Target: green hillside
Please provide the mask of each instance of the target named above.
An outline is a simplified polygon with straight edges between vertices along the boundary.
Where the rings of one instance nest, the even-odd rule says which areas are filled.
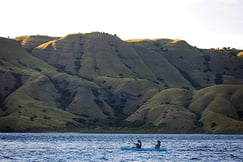
[[[181,40],[160,39],[152,40],[134,40],[124,41],[115,36],[105,33],[96,32],[85,34],[73,34],[58,38],[46,36],[22,36],[12,39],[0,38],[0,106],[0,131],[111,131],[177,133],[243,133],[243,58],[240,50],[228,48],[218,49],[198,49]]]

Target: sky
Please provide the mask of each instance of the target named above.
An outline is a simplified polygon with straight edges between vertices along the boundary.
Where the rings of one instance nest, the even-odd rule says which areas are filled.
[[[8,37],[13,38],[17,36],[28,35],[64,36],[68,34],[77,33],[87,33],[96,31],[115,34],[123,40],[145,38],[151,39],[160,38],[179,39],[187,41],[190,45],[202,48],[218,48],[227,47],[243,49],[243,0],[3,0],[0,4],[0,37]]]

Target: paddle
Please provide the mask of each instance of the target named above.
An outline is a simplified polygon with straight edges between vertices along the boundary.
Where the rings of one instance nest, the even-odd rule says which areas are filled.
[[[134,144],[136,143],[130,138],[130,139],[133,143]]]
[[[131,139],[130,139],[133,144],[135,145],[135,142]],[[134,146],[133,145],[133,147],[134,147]]]

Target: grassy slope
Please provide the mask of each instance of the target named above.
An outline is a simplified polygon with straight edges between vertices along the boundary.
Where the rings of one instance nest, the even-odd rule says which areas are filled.
[[[126,119],[129,121],[135,121],[144,120],[147,124],[152,123],[160,127],[168,129],[168,128],[173,129],[174,132],[182,132],[186,130],[189,132],[192,131],[199,131],[201,126],[205,132],[218,133],[243,133],[243,123],[242,118],[243,110],[243,106],[241,101],[243,100],[243,85],[219,85],[217,86],[213,86],[202,89],[203,90],[194,91],[182,89],[178,89],[171,88],[160,92],[154,96],[140,108]]]
[[[56,39],[43,37],[31,39],[26,37],[19,39],[26,43],[26,47],[34,48],[31,54],[45,61],[45,63],[25,52],[15,41],[4,39],[0,40],[1,67],[0,71],[2,75],[1,100],[4,100],[0,112],[1,128],[8,130],[22,130],[55,129],[70,126],[82,127],[87,117],[91,119],[104,119],[108,117],[122,119],[131,113],[127,120],[145,122],[147,126],[154,124],[161,132],[194,132],[203,129],[207,132],[242,132],[242,85],[226,85],[209,87],[198,91],[194,91],[191,84],[196,82],[203,86],[214,84],[216,72],[222,74],[224,83],[240,83],[242,79],[242,58],[228,55],[231,51],[225,51],[225,56],[209,50],[202,50],[192,47],[183,41],[163,40],[144,40],[124,42],[119,39],[108,34],[97,33],[89,34],[76,34]],[[212,52],[209,60],[206,56]],[[15,84],[20,80],[24,84]],[[225,61],[218,63],[218,58]],[[18,125],[11,122],[17,121]],[[211,71],[203,71],[210,68]],[[169,87],[180,87],[167,89]],[[185,72],[189,77],[185,77]]]
[[[22,131],[30,129],[43,129],[50,128],[54,129],[63,127],[68,122],[76,122],[71,119],[79,117],[75,115],[57,108],[59,104],[56,100],[61,96],[50,79],[56,80],[68,78],[72,82],[80,82],[85,85],[89,86],[93,85],[91,84],[71,76],[67,76],[66,74],[60,74],[56,72],[56,69],[50,66],[38,59],[30,55],[15,41],[1,38],[0,41],[1,46],[0,50],[0,55],[2,64],[5,69],[2,69],[2,73],[13,73],[19,77],[17,81],[22,83],[17,89],[13,89],[11,94],[6,95],[4,101],[1,106],[1,125],[1,130],[15,130],[17,131],[22,130]],[[10,120],[12,119],[19,123],[15,124],[10,124],[13,122],[5,122]],[[8,82],[3,82],[5,83],[4,87],[8,87]],[[1,90],[1,97],[3,93],[4,89]]]
[[[93,33],[89,34],[79,34],[69,35],[63,38],[45,43],[35,48],[32,53],[35,56],[45,61],[49,64],[55,66],[63,71],[81,76],[83,75],[87,75],[95,77],[98,76],[133,78],[145,79],[164,85],[174,87],[181,87],[185,86],[190,87],[190,83],[179,73],[177,69],[172,66],[164,57],[148,49],[140,49],[136,46],[133,46],[132,43],[123,42],[118,38],[107,34],[97,33]]]
[[[54,127],[60,127],[65,126],[64,123],[71,122],[76,122],[71,119],[80,117],[73,115],[76,114],[86,117],[97,118],[105,118],[105,112],[112,116],[114,115],[113,109],[101,98],[107,97],[101,95],[97,97],[102,101],[102,106],[98,105],[94,100],[98,98],[93,94],[93,90],[97,89],[97,85],[79,78],[63,73],[58,73],[56,69],[33,57],[21,48],[16,42],[4,39],[2,43],[6,43],[7,47],[6,49],[2,48],[1,55],[4,61],[4,65],[11,71],[20,75],[20,79],[23,84],[7,97],[3,103],[2,109],[5,109],[1,113],[2,117],[7,115],[0,120],[6,120],[17,114],[20,116],[18,120],[23,120],[21,128],[15,128],[15,125],[10,126],[5,121],[1,128],[8,130],[22,130],[38,128],[40,129],[45,128],[51,128],[50,125]],[[137,85],[135,79],[121,78],[119,79],[125,84],[113,92],[118,94],[120,90],[124,88],[132,91],[131,93],[136,96],[141,93],[142,89],[145,93],[150,87],[151,83],[141,79],[141,82],[145,82],[147,89],[145,90]],[[50,116],[48,109],[58,110],[57,111],[56,117]],[[64,97],[61,93],[67,93],[72,96],[71,100]],[[58,100],[70,100],[68,104],[62,107],[64,103]],[[130,85],[130,81],[132,85],[136,85],[138,90],[132,90]],[[58,114],[62,112],[68,116],[64,119],[62,114],[60,119]],[[59,109],[56,109],[59,107],[71,113],[74,113],[70,114]],[[47,120],[48,122],[43,124],[43,122],[37,119]],[[142,101],[136,101],[133,105],[143,102]],[[48,112],[46,116],[40,115],[38,114],[44,114]],[[53,121],[60,121],[59,125]],[[135,102],[132,100],[127,102],[130,106],[129,102]],[[11,51],[7,50],[11,47]],[[142,99],[147,98],[146,95]],[[8,85],[7,81],[5,85]]]
[[[170,131],[175,132],[189,132],[195,130],[197,126],[196,126],[194,122],[196,121],[196,115],[188,110],[187,107],[189,104],[192,96],[192,92],[188,90],[176,88],[169,88],[171,89],[164,90],[160,92],[155,95],[140,108],[137,111],[127,118],[128,121],[144,120],[148,124],[152,123],[152,124],[156,125],[165,129],[170,129]]]
[[[217,85],[219,86],[214,86],[206,88],[196,92],[193,97],[192,102],[189,108],[192,111],[201,114],[201,120],[204,124],[204,129],[210,132],[233,132],[233,130],[236,132],[242,132],[243,125],[242,118],[243,106],[241,101],[243,100],[243,85]]]
[[[97,77],[95,81],[101,87],[106,91],[113,95],[109,97],[115,101],[110,102],[116,102],[115,104],[119,105],[124,106],[122,108],[123,113],[128,114],[132,113],[133,112],[140,106],[155,94],[159,91],[157,90],[164,88],[159,86],[160,85],[154,84],[154,83],[144,79],[128,78],[122,78],[102,77]],[[123,98],[125,102],[124,105],[121,105],[121,100],[123,100]]]
[[[192,86],[198,89],[215,84],[215,80],[217,77],[217,75],[222,76],[222,83],[232,84],[238,83],[242,83],[243,70],[242,69],[243,59],[236,56],[239,50],[233,49],[222,49],[218,50],[212,49],[200,49],[191,46],[184,41],[163,39],[156,40],[134,40],[128,41],[134,43],[135,45],[152,50],[157,53],[161,55],[168,60],[168,61],[172,66],[177,68],[181,75],[190,82]]]

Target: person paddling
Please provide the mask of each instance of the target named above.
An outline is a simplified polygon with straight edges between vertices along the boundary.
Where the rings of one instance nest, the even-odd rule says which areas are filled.
[[[156,146],[155,144],[155,148],[159,149],[161,144],[161,142],[162,141],[158,140]]]
[[[135,142],[134,144],[136,149],[137,148],[141,148],[142,147],[142,143],[139,139],[136,144]]]

